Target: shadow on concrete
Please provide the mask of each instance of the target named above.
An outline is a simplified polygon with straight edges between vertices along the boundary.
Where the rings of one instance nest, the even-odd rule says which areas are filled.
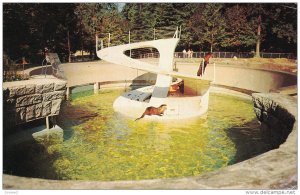
[[[51,65],[46,66],[48,67],[40,67],[33,70],[29,72],[29,76],[40,75],[53,75],[53,73]]]
[[[133,90],[143,87],[153,85],[156,83],[157,75],[153,73],[146,73],[141,75],[136,77],[136,78],[132,80],[132,84],[128,87],[130,87],[132,91]]]

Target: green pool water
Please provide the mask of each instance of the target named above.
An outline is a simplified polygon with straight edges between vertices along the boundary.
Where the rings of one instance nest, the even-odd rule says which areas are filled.
[[[62,156],[54,161],[55,170],[62,179],[105,180],[131,180],[180,177],[197,175],[224,167],[234,162],[237,150],[233,141],[226,130],[233,127],[241,126],[254,120],[255,118],[251,101],[230,96],[214,94],[210,94],[209,110],[206,116],[197,119],[167,122],[158,122],[143,120],[136,122],[132,119],[124,117],[113,111],[112,106],[114,100],[125,91],[119,90],[105,90],[96,95],[91,95],[84,93],[80,93],[73,95],[71,104],[66,106],[62,114],[61,126],[72,134],[63,144],[52,146],[48,150],[57,150]]]
[[[251,101],[232,96],[210,93],[209,109],[206,115],[195,119],[164,122],[153,121],[144,119],[137,121],[114,112],[112,105],[114,101],[125,90],[104,90],[95,95],[90,92],[73,93],[71,102],[64,104],[58,121],[59,126],[64,130],[64,142],[45,144],[43,154],[48,156],[42,159],[48,163],[44,165],[35,160],[35,167],[42,167],[39,173],[33,176],[56,179],[85,180],[99,180],[103,181],[118,180],[134,180],[194,176],[218,169],[246,159],[266,151],[269,149],[262,139]]]

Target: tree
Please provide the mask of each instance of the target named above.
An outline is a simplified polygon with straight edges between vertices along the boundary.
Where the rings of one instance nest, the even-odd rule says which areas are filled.
[[[126,20],[130,21],[130,28],[132,32],[133,38],[138,37],[139,39],[136,38],[136,41],[156,39],[173,37],[175,31],[177,26],[179,26],[178,20],[179,22],[180,15],[178,11],[174,6],[176,4],[168,3],[126,3],[123,9],[122,13]]]
[[[154,11],[155,7],[156,4],[144,3],[126,3],[122,11],[122,14],[124,18],[128,21],[128,30],[130,30],[131,36],[131,42],[135,42],[148,40],[152,40],[154,37],[153,35],[156,22],[156,16]]]
[[[181,32],[180,41],[178,45],[180,47],[188,47],[188,48],[197,46],[200,43],[195,39],[194,38],[193,31],[190,29],[188,24],[189,20],[194,13],[196,8],[200,6],[202,4],[195,4],[197,5],[196,7],[194,3],[174,3],[173,5],[176,10],[178,14],[177,22],[177,26],[181,27]]]
[[[155,6],[156,19],[156,23],[155,27],[158,40],[160,38],[169,38],[173,37],[174,34],[177,27],[179,27],[180,13],[175,8],[175,4],[169,3],[160,3]]]
[[[210,3],[208,4],[203,4],[205,5],[200,4],[193,15],[190,19],[188,24],[189,24],[190,29],[192,30],[195,35],[196,40],[201,44],[209,44],[210,50],[212,52],[214,48],[220,46],[220,42],[224,39],[225,33],[225,22],[223,18],[222,13],[223,4]]]
[[[266,38],[268,26],[270,23],[270,6],[272,6],[272,4],[264,4],[260,3],[258,4],[248,4],[244,5],[247,7],[249,17],[248,18],[248,22],[252,29],[255,33],[255,37],[256,41],[255,57],[260,57],[260,55],[261,45],[265,38]]]
[[[256,57],[260,57],[260,53],[261,47],[266,50],[274,49],[278,51],[283,45],[283,52],[290,46],[296,43],[297,22],[296,12],[294,4],[288,3],[275,3],[271,4],[246,4],[250,15],[249,22],[252,24],[253,30],[256,29]]]
[[[142,18],[141,23],[143,27],[140,32],[144,35],[143,39],[146,40],[150,40],[158,38],[156,37],[155,36],[154,31],[156,31],[155,28],[157,23],[158,15],[155,11],[156,7],[159,4],[155,3],[144,3],[143,5],[143,9],[141,15]]]
[[[76,7],[75,12],[79,19],[79,24],[83,27],[82,32],[86,34],[87,36],[82,37],[82,45],[90,51],[94,52],[95,54],[96,50],[95,46],[96,36],[100,35],[104,36],[105,35],[103,34],[112,29],[116,25],[111,24],[110,21],[115,21],[114,17],[117,11],[117,7],[116,4],[110,3],[81,3]]]
[[[38,55],[36,54],[42,54],[42,50],[47,47],[53,51],[58,53],[61,55],[66,53],[70,53],[72,49],[71,46],[75,46],[77,44],[71,44],[77,40],[76,21],[76,17],[74,14],[74,9],[77,4],[60,4],[38,3],[8,3],[4,5],[4,49],[6,53],[14,59],[24,56],[31,58],[31,62],[40,64],[43,60],[40,58],[36,59],[32,58]]]
[[[256,56],[259,56],[260,50],[288,52],[295,52],[297,48],[297,6],[293,3],[260,3],[236,4],[202,3],[195,4],[189,3],[126,3],[120,14],[115,3],[15,3],[3,3],[3,50],[11,59],[15,60],[24,56],[39,65],[43,59],[42,50],[46,47],[59,54],[62,60],[70,58],[70,54],[78,49],[87,50],[95,52],[95,37],[98,36],[106,41],[109,33],[111,33],[111,44],[116,45],[128,43],[128,31],[131,30],[131,42],[173,37],[176,27],[181,26],[182,33],[178,48],[200,46],[200,48],[213,50],[223,48],[235,50],[247,50],[251,47],[256,48]]]
[[[237,49],[237,51],[240,51],[241,47],[246,47],[252,46],[256,43],[255,34],[248,22],[248,14],[247,7],[243,5],[237,4],[235,4],[235,5],[226,9],[225,13],[226,29],[224,38],[221,42],[222,47],[224,47],[232,49]]]
[[[55,21],[56,28],[55,33],[53,36],[55,41],[55,48],[56,52],[63,53],[66,59],[67,57],[69,63],[70,61],[71,63],[71,57],[72,51],[76,51],[76,40],[78,35],[79,37],[79,31],[76,24],[78,20],[74,12],[75,9],[77,4],[73,4],[67,3],[62,5],[58,4],[53,4],[55,5],[53,8],[55,16],[53,16],[52,21]]]
[[[272,44],[277,43],[278,43],[277,48],[278,49],[283,52],[289,52],[289,50],[295,51],[297,47],[297,5],[292,3],[283,3],[279,4],[273,4],[271,11],[272,13],[272,22],[269,24],[273,24],[270,27],[271,31],[269,36],[273,38],[268,43],[271,45],[268,47],[276,47]]]
[[[28,13],[29,11],[27,8],[26,4],[18,4],[4,3],[3,6],[3,48],[5,53],[15,60],[22,56],[26,56],[26,57],[30,54],[32,50],[29,45],[31,41],[30,35],[34,29],[28,28],[28,21],[30,21]]]
[[[293,4],[282,4],[284,5],[279,4],[279,5],[280,6],[275,9],[275,14],[274,16],[276,20],[276,23],[273,23],[272,29],[273,33],[277,35],[278,38],[286,38],[289,44],[290,43],[296,43],[297,41],[297,8],[293,7]]]
[[[139,5],[135,3],[126,3],[121,13],[123,17],[124,17],[128,24],[128,34],[130,30],[130,42],[132,42],[141,41],[141,37],[140,37],[142,34],[138,32],[141,28],[141,12],[139,12],[139,8],[140,9],[142,4]]]

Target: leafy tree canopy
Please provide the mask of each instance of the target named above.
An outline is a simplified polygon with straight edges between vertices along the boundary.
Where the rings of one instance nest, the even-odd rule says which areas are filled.
[[[65,57],[71,52],[78,50],[87,50],[95,52],[95,37],[99,36],[107,45],[108,32],[111,36],[111,45],[129,43],[129,30],[131,35],[130,40],[134,42],[172,37],[177,27],[181,27],[181,37],[178,49],[208,50],[239,51],[253,51],[292,52],[296,53],[297,45],[297,6],[293,3],[126,3],[120,12],[116,3],[3,3],[3,52],[13,59],[24,57],[31,58],[33,62],[41,63],[42,50],[47,47]]]

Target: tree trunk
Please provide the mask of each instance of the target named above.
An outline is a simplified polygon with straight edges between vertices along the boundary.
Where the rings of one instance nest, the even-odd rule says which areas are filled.
[[[214,37],[214,25],[213,23],[213,28],[210,30],[212,31],[211,36],[211,42],[210,50],[211,54],[213,51]]]
[[[83,27],[82,21],[80,25],[81,35],[81,56],[83,56],[83,30],[81,29],[83,29],[82,25]]]
[[[96,31],[95,36],[95,50],[97,53],[98,46],[97,48],[98,44],[97,41],[98,43],[98,35]]]
[[[260,52],[261,36],[261,15],[259,15],[258,18],[258,23],[257,34],[256,49],[256,53],[255,57],[259,57],[258,58],[260,57]]]
[[[212,54],[213,48],[213,34],[211,34],[211,40],[210,51]]]
[[[68,60],[69,64],[71,61],[71,52],[70,43],[70,39],[69,30],[67,31],[68,43],[68,49],[69,55]]]

